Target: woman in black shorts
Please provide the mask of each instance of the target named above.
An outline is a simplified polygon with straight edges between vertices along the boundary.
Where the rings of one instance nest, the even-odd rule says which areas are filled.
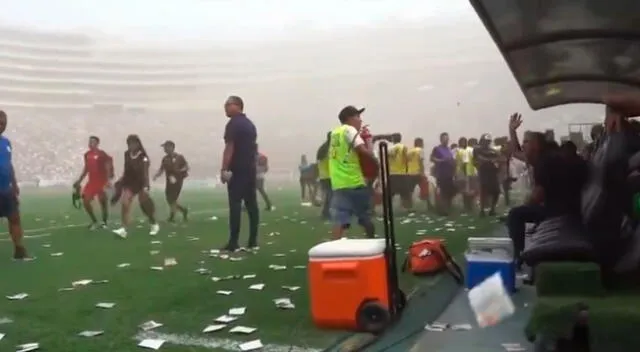
[[[113,231],[115,234],[122,238],[127,238],[127,229],[130,223],[130,213],[132,200],[137,196],[142,212],[148,217],[150,224],[150,235],[156,235],[159,231],[159,226],[155,219],[155,209],[153,201],[149,194],[149,159],[140,139],[137,135],[129,135],[126,140],[128,149],[124,155],[124,171],[122,176],[118,182],[122,190],[121,200],[122,208],[122,227]]]

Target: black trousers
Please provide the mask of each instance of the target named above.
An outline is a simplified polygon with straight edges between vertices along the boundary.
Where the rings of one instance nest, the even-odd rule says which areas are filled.
[[[543,221],[546,217],[546,213],[544,207],[540,205],[522,205],[511,208],[507,216],[506,223],[509,235],[512,240],[514,248],[514,254],[517,260],[520,258],[520,253],[524,250],[525,244],[525,239],[526,223],[538,223]]]
[[[229,245],[234,246],[238,246],[241,220],[242,205],[243,201],[249,217],[249,235],[248,246],[257,246],[257,240],[259,220],[259,210],[257,202],[256,183],[256,179],[255,172],[251,173],[245,173],[235,172],[227,184],[229,211]]]

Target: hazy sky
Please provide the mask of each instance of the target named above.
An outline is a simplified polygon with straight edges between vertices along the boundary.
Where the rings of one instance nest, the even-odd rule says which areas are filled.
[[[244,0],[0,0],[0,23],[49,29],[66,29],[94,27],[113,34],[134,34],[142,39],[199,39],[228,40],[281,37],[293,32],[292,27],[298,29],[306,27],[327,29],[372,24],[391,18],[414,20],[426,19],[442,21],[474,14],[467,0]]]

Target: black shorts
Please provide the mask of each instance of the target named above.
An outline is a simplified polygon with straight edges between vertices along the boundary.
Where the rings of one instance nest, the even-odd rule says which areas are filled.
[[[173,203],[177,201],[180,195],[183,186],[183,182],[182,180],[178,180],[174,183],[170,183],[168,180],[165,189],[165,196],[168,203]]]
[[[403,175],[393,174],[389,176],[389,189],[391,196],[399,195],[404,197],[407,193],[407,183],[408,175]]]
[[[437,186],[439,190],[439,194],[443,197],[448,198],[453,198],[457,192],[457,188],[454,181],[453,177],[439,177],[441,178],[437,178]]]
[[[408,194],[412,194],[417,186],[419,185],[421,179],[421,175],[408,175],[407,178],[407,186],[406,186]]]
[[[15,214],[18,210],[18,201],[15,195],[11,193],[6,193],[2,192],[4,193],[0,193],[0,218],[6,218],[10,217]]]
[[[141,180],[123,179],[121,184],[122,190],[126,190],[132,194],[132,195],[136,195],[140,193],[144,190],[145,186],[145,183]]]
[[[479,179],[480,193],[488,195],[495,195],[500,194],[501,187],[500,182],[496,173],[488,172],[490,173],[485,173],[479,172]]]

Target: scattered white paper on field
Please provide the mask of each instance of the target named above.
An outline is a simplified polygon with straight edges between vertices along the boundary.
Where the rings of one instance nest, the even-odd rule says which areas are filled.
[[[122,263],[117,265],[118,268],[123,268],[128,267],[132,264],[128,263]]]
[[[436,327],[433,326],[429,324],[428,323],[425,327],[425,330],[433,332],[443,332],[445,330],[444,328]]]
[[[215,282],[216,282],[223,280],[219,277],[211,277],[211,280]]]
[[[57,252],[55,253],[51,253],[51,256],[54,257],[59,257],[63,255],[65,253],[61,252]]]
[[[245,279],[249,279],[256,278],[256,274],[250,274],[246,275],[242,275],[244,276],[241,278]]]
[[[277,298],[279,299],[274,299],[274,302],[277,308],[284,309],[295,309],[295,306],[289,298]]]
[[[156,350],[158,350],[165,342],[164,340],[158,339],[146,339],[141,341],[138,345],[140,347]]]
[[[96,304],[96,307],[106,309],[110,309],[114,307],[115,307],[116,303],[110,302],[101,302]]]
[[[164,269],[164,267],[158,266],[154,266],[150,267],[151,270],[158,271],[163,271]]]
[[[163,326],[163,324],[151,320],[151,321],[144,322],[144,323],[139,326],[142,330],[147,331]]]
[[[242,257],[229,257],[231,258],[227,258],[231,261],[235,262],[244,260],[244,258]]]
[[[287,255],[282,253],[281,253],[277,253],[272,255],[275,257],[284,257]]]
[[[282,286],[282,288],[288,291],[289,291],[293,292],[298,290],[301,288],[298,286]]]
[[[468,291],[468,296],[471,308],[475,315],[479,326],[484,327],[491,326],[496,324],[515,313],[515,307],[511,299],[504,286],[500,273],[496,273]]]
[[[226,328],[227,325],[225,324],[216,324],[214,325],[210,325],[205,328],[202,332],[205,333],[214,332],[222,330],[222,329]]]
[[[163,241],[155,240],[150,242],[152,244],[161,244],[162,242]]]
[[[455,331],[462,331],[471,330],[472,328],[471,324],[455,324],[451,326],[451,329]]]
[[[261,284],[254,284],[248,287],[252,290],[256,290],[260,291],[264,289],[265,285],[266,284],[259,283]]]
[[[8,324],[13,323],[13,320],[7,317],[0,317],[0,325],[4,324]]]
[[[220,252],[220,250],[218,249],[212,249],[208,252],[211,254],[219,254]]]
[[[231,308],[228,313],[229,315],[234,316],[240,316],[245,314],[246,312],[246,307],[238,307],[236,308]]]
[[[86,330],[88,331],[83,331],[78,334],[79,336],[86,337],[93,337],[98,336],[104,334],[104,331],[90,331]]]
[[[40,348],[39,343],[24,343],[26,344],[17,345],[16,348],[16,352],[26,352],[38,350]]]
[[[241,351],[250,351],[260,349],[264,347],[260,340],[255,340],[247,342],[246,342],[239,345]]]
[[[160,253],[160,251],[158,250],[151,250],[150,253],[150,255],[156,255]]]
[[[165,258],[164,263],[165,266],[173,266],[177,265],[177,262],[175,258]]]
[[[9,295],[11,296],[5,296],[10,300],[22,300],[28,297],[29,295],[26,293],[17,293],[19,294]]]
[[[218,293],[216,294],[228,296],[232,294],[234,292],[232,291],[223,290],[219,290],[215,292]]]
[[[196,241],[200,239],[198,237],[190,236],[186,239],[189,241]]]
[[[234,321],[238,319],[238,317],[228,315],[224,315],[215,319],[214,321],[220,323],[224,323],[226,324]]]
[[[516,343],[503,343],[502,346],[507,352],[522,352],[526,351],[526,348],[521,345],[522,344]]]
[[[285,270],[288,268],[284,265],[278,265],[272,264],[268,266],[271,269],[275,271],[280,271]]]
[[[84,280],[80,280],[72,282],[72,286],[76,287],[77,286],[84,286],[88,285],[94,281],[90,279],[82,279]]]
[[[62,288],[58,289],[59,292],[70,291],[72,291],[76,289],[73,287],[65,287],[67,288]]]
[[[5,336],[5,334],[1,333],[0,334],[0,340],[2,340]]]
[[[257,329],[257,328],[241,326],[237,326],[228,331],[231,333],[250,334],[258,330]]]
[[[210,273],[210,270],[205,268],[199,268],[195,270],[195,272],[202,275]]]
[[[294,266],[294,269],[306,269],[306,266],[304,265],[298,265]]]

